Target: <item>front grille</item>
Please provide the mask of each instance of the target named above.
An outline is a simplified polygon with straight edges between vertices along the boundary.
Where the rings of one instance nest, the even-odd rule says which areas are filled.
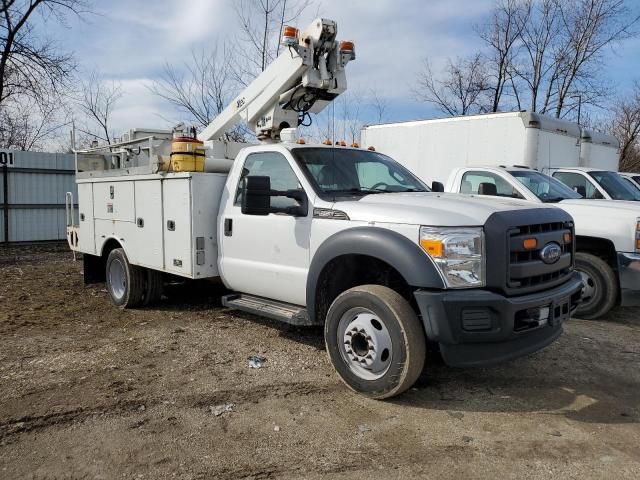
[[[527,293],[551,287],[563,282],[572,272],[574,260],[574,233],[573,222],[551,222],[513,227],[508,231],[509,259],[507,277],[507,289],[521,293]],[[560,258],[550,265],[542,260],[541,253],[544,248],[551,243],[557,244],[560,248]],[[524,240],[536,240],[536,248],[528,248],[524,247]],[[567,232],[570,236],[570,241],[566,243],[564,237]]]

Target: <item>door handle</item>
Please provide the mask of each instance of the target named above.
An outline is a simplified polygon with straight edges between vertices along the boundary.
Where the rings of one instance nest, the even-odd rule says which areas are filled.
[[[233,223],[233,219],[229,218],[224,219],[224,235],[227,236],[232,236]]]

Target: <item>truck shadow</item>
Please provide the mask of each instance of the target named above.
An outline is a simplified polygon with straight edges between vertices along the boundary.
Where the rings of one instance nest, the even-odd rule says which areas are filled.
[[[625,373],[631,366],[616,369],[615,361],[606,366],[593,362],[576,361],[570,354],[557,356],[558,351],[545,351],[492,368],[474,369],[454,369],[436,361],[427,365],[415,386],[405,394],[390,401],[396,404],[436,410],[444,410],[454,417],[463,417],[465,412],[513,413],[527,412],[559,416],[575,421],[586,423],[615,424],[640,423],[640,380],[631,371]],[[584,354],[599,358],[599,354],[586,350]]]

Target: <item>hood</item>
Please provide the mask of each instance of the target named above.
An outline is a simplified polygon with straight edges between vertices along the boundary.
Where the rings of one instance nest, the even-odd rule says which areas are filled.
[[[560,201],[557,205],[567,212],[574,218],[576,235],[605,239],[612,242],[617,252],[635,252],[636,225],[640,215],[640,206],[639,202],[623,201],[576,199]]]
[[[428,192],[420,193],[391,193],[367,195],[358,199],[337,201],[333,208],[346,212],[351,220],[373,222],[424,225],[459,226],[483,226],[489,216],[498,211],[539,208],[546,208],[537,203],[521,200],[496,197],[445,193]]]
[[[563,200],[555,204],[566,210],[570,208],[587,208],[604,212],[605,211],[609,211],[613,212],[619,210],[630,212],[636,212],[640,217],[640,202],[632,201],[618,201],[602,199],[571,199]]]

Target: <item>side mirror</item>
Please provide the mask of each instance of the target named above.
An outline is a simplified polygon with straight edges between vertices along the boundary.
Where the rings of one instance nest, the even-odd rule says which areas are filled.
[[[300,217],[308,215],[308,200],[307,196],[303,190],[295,190],[279,191],[271,190],[270,177],[266,176],[248,176],[244,178],[243,193],[241,207],[242,214],[249,215],[259,215],[263,216],[273,213],[280,213]],[[283,197],[290,198],[296,201],[299,205],[284,207],[271,207],[271,197]]]
[[[271,196],[270,177],[266,176],[246,176],[243,181],[244,182],[241,209],[242,214],[251,215],[267,215],[271,212],[270,202]]]
[[[443,183],[437,181],[433,181],[432,184],[432,188],[431,188],[433,192],[443,192],[445,191]]]
[[[481,195],[497,196],[497,188],[495,184],[487,182],[483,182],[479,184],[478,194]]]
[[[586,198],[586,187],[584,186],[576,186],[575,188],[574,186],[574,191],[580,195],[584,198]]]

